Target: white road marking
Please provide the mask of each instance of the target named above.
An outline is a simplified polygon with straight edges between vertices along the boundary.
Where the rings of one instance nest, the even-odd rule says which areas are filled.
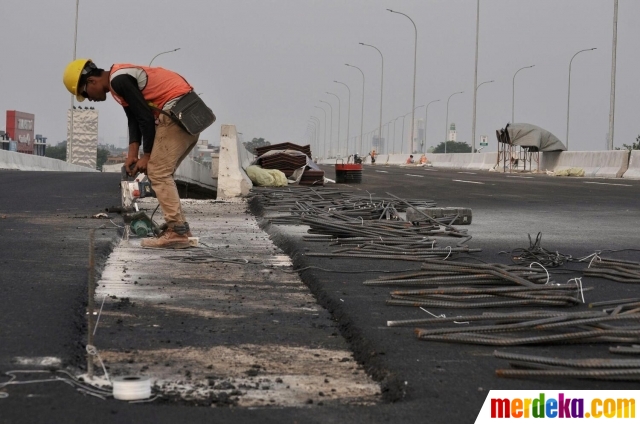
[[[485,183],[473,181],[459,180],[454,179],[454,180],[451,181],[458,182],[466,183],[479,184],[483,184]]]
[[[457,172],[460,174],[466,174],[475,175],[478,173],[470,172]]]
[[[534,177],[529,176],[505,176],[508,178],[519,178],[530,179]]]
[[[15,357],[12,361],[20,365],[29,366],[60,366],[62,363],[62,359],[55,357]]]
[[[404,174],[408,176],[419,177],[424,177],[423,175],[409,174]]]
[[[608,185],[615,186],[619,186],[632,187],[632,185],[622,184],[607,183],[597,182],[586,182],[586,181],[583,183],[590,184]]]
[[[388,173],[388,171],[376,170],[376,172],[384,173]]]

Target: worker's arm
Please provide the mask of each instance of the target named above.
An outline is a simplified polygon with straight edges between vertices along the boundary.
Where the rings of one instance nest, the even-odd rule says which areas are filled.
[[[127,102],[128,106],[124,108],[128,119],[129,131],[129,151],[128,158],[124,165],[128,168],[132,163],[136,163],[136,168],[132,173],[139,171],[146,172],[146,167],[152,151],[155,134],[155,118],[150,108],[142,95],[135,78],[130,75],[119,75],[111,80],[111,86],[115,93],[122,97]],[[142,140],[144,155],[140,160],[137,160],[139,148]]]

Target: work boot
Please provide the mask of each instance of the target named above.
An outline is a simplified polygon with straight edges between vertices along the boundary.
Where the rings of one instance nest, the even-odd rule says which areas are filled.
[[[141,247],[147,248],[168,249],[178,249],[187,248],[190,246],[188,238],[185,234],[180,234],[172,228],[167,228],[158,238],[148,238],[141,241]]]
[[[186,231],[184,234],[188,237],[193,237],[191,232],[190,229],[188,222],[184,222],[184,226],[186,230]],[[165,223],[160,226],[160,231],[161,231],[159,236],[160,236],[169,228],[167,223]]]

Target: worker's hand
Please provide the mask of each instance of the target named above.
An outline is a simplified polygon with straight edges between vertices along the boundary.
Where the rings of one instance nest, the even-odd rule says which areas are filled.
[[[127,173],[131,176],[135,175],[135,167],[134,165],[138,162],[138,158],[134,156],[128,156],[124,164],[125,169]]]
[[[140,172],[143,173],[147,174],[147,165],[150,158],[150,154],[145,153],[142,158],[138,159],[135,166],[134,173]]]

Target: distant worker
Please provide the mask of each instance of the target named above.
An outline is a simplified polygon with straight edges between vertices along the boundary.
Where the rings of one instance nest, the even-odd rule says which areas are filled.
[[[215,116],[196,94],[190,84],[181,76],[169,70],[129,64],[115,64],[107,71],[97,67],[91,59],[77,59],[68,64],[63,75],[63,83],[80,103],[86,98],[92,101],[104,101],[108,92],[122,106],[128,119],[129,135],[129,148],[125,167],[131,176],[139,172],[147,173],[164,216],[163,232],[156,238],[142,240],[141,246],[151,248],[189,248],[190,228],[183,213],[177,188],[173,176],[177,168],[197,143],[200,132],[215,120]],[[193,109],[183,111],[184,105],[179,102],[183,99],[195,107],[197,116],[193,116]],[[202,125],[193,125],[196,120],[188,121],[191,116],[201,119]],[[139,159],[139,150],[142,143],[144,155]]]
[[[413,155],[410,155],[408,159],[407,157],[406,164],[414,164],[415,162]]]
[[[423,165],[427,163],[427,159],[425,154],[422,154],[420,160],[420,164],[424,164]]]
[[[370,154],[371,158],[371,163],[374,164],[375,164],[377,154],[375,149],[373,149]]]

